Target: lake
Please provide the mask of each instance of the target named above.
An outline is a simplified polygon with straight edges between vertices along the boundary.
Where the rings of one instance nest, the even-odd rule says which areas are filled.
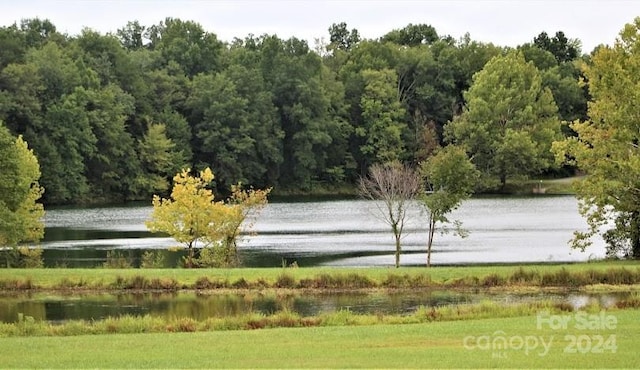
[[[378,202],[362,200],[332,200],[301,202],[272,202],[256,217],[251,233],[243,235],[239,243],[239,252],[246,267],[278,267],[295,261],[299,266],[339,266],[360,267],[393,265],[394,242],[390,227],[378,217]],[[534,262],[550,263],[582,261],[604,257],[605,249],[603,240],[594,240],[594,245],[585,252],[570,249],[568,242],[575,230],[585,230],[587,225],[579,213],[576,199],[571,196],[538,196],[534,197],[481,197],[467,200],[449,218],[461,221],[469,236],[463,239],[451,234],[436,234],[432,254],[432,264],[437,265]],[[42,244],[46,266],[98,266],[105,260],[107,250],[119,250],[138,262],[143,250],[164,250],[173,267],[181,254],[165,250],[177,244],[173,239],[150,234],[143,223],[150,217],[152,209],[150,205],[129,205],[114,207],[82,208],[48,208],[45,218],[45,237]],[[427,238],[424,217],[415,207],[410,213],[403,239],[402,265],[424,265],[426,261],[425,245]]]

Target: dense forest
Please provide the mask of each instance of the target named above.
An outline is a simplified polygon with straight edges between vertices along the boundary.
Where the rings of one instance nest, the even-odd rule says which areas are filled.
[[[248,36],[226,44],[194,22],[170,18],[150,27],[132,21],[113,34],[104,35],[89,29],[72,36],[59,33],[50,21],[31,18],[0,29],[0,119],[13,135],[22,135],[39,160],[45,204],[60,204],[151,199],[152,194],[167,194],[172,176],[182,168],[213,168],[220,193],[238,182],[258,188],[274,187],[274,192],[305,192],[353,185],[374,164],[396,160],[416,164],[428,158],[439,145],[463,144],[484,176],[484,188],[501,187],[507,179],[557,171],[549,149],[552,141],[575,134],[567,122],[586,119],[588,92],[580,67],[592,57],[582,54],[579,40],[569,39],[562,33],[532,35],[532,41],[514,49],[475,41],[469,36],[456,40],[423,23],[392,30],[377,39],[361,39],[356,29],[349,29],[345,23],[330,25],[327,38],[310,47],[306,41],[295,38],[284,40],[275,35]]]

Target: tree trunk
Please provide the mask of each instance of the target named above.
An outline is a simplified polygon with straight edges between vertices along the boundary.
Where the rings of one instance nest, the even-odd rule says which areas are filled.
[[[506,178],[507,178],[505,173],[503,173],[500,175],[500,179],[501,189],[504,190],[506,186]]]
[[[632,212],[631,218],[632,217],[630,225],[631,229],[630,231],[631,247],[632,247],[631,254],[631,258],[636,259],[640,259],[640,212],[636,211],[637,212]]]
[[[395,267],[399,269],[400,263],[401,243],[400,236],[400,235],[396,234],[395,237],[396,248],[395,255]]]
[[[193,268],[193,253],[192,242],[190,242],[188,246],[188,253],[187,268]]]
[[[431,250],[434,237],[435,229],[435,221],[433,215],[431,215],[431,218],[429,222],[428,238],[427,247],[427,267],[431,267]]]
[[[392,230],[394,234],[395,240],[395,248],[396,246],[395,255],[395,268],[399,268],[400,263],[401,243],[401,231],[398,227],[397,224],[393,224],[395,225],[392,225]]]

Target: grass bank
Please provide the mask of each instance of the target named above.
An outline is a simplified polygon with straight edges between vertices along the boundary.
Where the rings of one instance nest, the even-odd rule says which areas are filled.
[[[310,316],[302,316],[297,313],[286,310],[267,315],[259,312],[253,312],[238,316],[210,317],[203,320],[197,320],[191,317],[139,316],[129,316],[111,317],[101,320],[71,320],[60,323],[50,323],[19,314],[19,320],[14,323],[0,323],[0,337],[33,336],[65,336],[146,333],[159,333],[246,330],[287,327],[347,326],[384,325],[390,324],[397,325],[445,321],[471,320],[535,315],[540,312],[547,312],[558,315],[573,312],[574,308],[571,304],[551,300],[520,303],[510,303],[487,301],[474,304],[462,304],[431,307],[421,306],[410,314],[356,313],[346,310],[342,310]],[[605,309],[615,311],[622,309],[640,309],[640,295],[634,293],[629,298],[617,301],[615,305],[604,307],[596,302],[580,308],[584,312],[597,313]]]
[[[508,182],[504,189],[502,189],[499,193],[503,194],[522,195],[535,194],[558,195],[575,195],[574,183],[580,181],[585,177],[582,176],[571,177],[554,179],[531,179],[523,181],[516,181]]]
[[[570,321],[566,329],[555,328],[544,322],[539,326],[537,316],[480,319],[465,321],[419,323],[403,325],[336,326],[303,328],[283,328],[263,330],[207,332],[197,333],[84,335],[67,337],[22,337],[0,338],[0,368],[348,368],[469,368],[637,368],[637,344],[640,340],[640,310],[624,310],[579,317],[577,313],[564,313]],[[586,329],[577,324],[580,319],[588,319],[595,324]]]
[[[603,285],[640,285],[640,264],[636,261],[605,261],[599,262],[552,265],[547,264],[533,265],[496,265],[419,268],[312,268],[177,269],[0,269],[0,290],[120,290],[133,289],[137,290],[224,289],[266,289],[275,288],[298,289],[344,289],[403,288],[528,287],[557,287],[574,288]]]

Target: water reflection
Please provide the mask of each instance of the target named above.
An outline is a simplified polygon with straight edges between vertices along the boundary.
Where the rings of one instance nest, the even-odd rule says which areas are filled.
[[[361,200],[282,203],[270,203],[259,216],[254,225],[255,234],[245,235],[239,243],[239,251],[247,267],[280,267],[284,259],[297,262],[299,266],[393,266],[393,238],[386,224],[376,216],[376,202]],[[432,264],[445,264],[541,262],[560,262],[581,261],[604,256],[604,243],[599,239],[584,253],[570,249],[567,243],[575,230],[586,230],[586,224],[578,212],[576,198],[569,196],[554,197],[500,198],[475,198],[465,202],[450,218],[461,220],[470,234],[468,238],[461,239],[451,234],[437,235],[433,248]],[[144,224],[151,214],[151,207],[145,206],[76,209],[72,208],[48,210],[45,217],[45,237],[42,247],[46,249],[45,260],[46,266],[65,265],[71,267],[83,264],[69,257],[65,261],[64,254],[71,250],[79,250],[77,257],[86,251],[93,258],[105,258],[107,249],[133,250],[136,256],[149,249],[162,250],[177,244],[173,239],[150,234]],[[402,265],[424,265],[426,258],[425,247],[426,233],[419,210],[415,208],[411,212],[403,241]]]
[[[253,292],[245,294],[238,294],[162,293],[78,295],[53,295],[40,293],[0,296],[0,322],[17,322],[19,314],[33,317],[37,320],[60,322],[67,320],[98,320],[125,315],[148,315],[171,318],[178,317],[189,317],[199,320],[215,317],[237,316],[254,312],[262,313],[266,315],[285,310],[298,313],[302,316],[309,316],[346,309],[356,313],[406,314],[412,312],[421,306],[433,307],[447,305],[477,303],[488,300],[505,303],[513,303],[549,300],[568,303],[579,309],[588,303],[597,303],[604,308],[613,305],[619,300],[628,297],[630,293],[586,294],[581,293],[493,294],[478,292],[448,291],[424,291],[422,292],[366,293],[290,294]]]

